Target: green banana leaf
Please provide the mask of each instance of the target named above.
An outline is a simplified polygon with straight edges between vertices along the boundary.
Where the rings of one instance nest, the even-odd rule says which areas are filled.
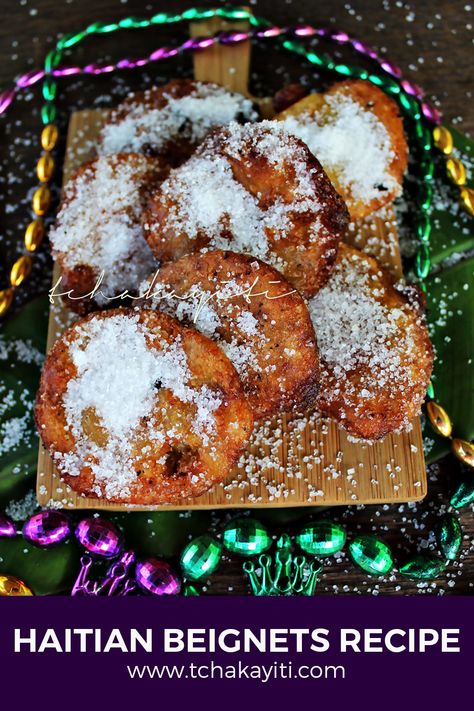
[[[468,440],[474,440],[474,258],[470,258],[430,278],[428,284],[429,317],[431,336],[436,352],[436,357],[433,380],[436,400],[446,409],[455,425],[455,435]],[[429,424],[425,424],[425,436],[434,443],[427,453],[427,461],[434,461],[449,451],[449,441],[436,436]]]
[[[474,236],[473,219],[462,208],[459,203],[459,192],[457,187],[449,185],[447,180],[442,180],[445,170],[445,159],[440,157],[438,169],[440,179],[434,192],[433,210],[431,215],[432,223],[432,229],[430,237],[430,249],[432,264],[438,266],[458,255],[474,249]],[[468,171],[471,184],[474,176],[474,142],[451,126],[450,130],[453,136],[456,154],[461,158]]]
[[[0,335],[0,508],[4,507],[10,500],[22,497],[31,485],[35,473],[38,448],[38,439],[33,419],[33,404],[38,385],[42,360],[46,341],[47,317],[47,298],[43,297],[34,300],[21,310],[19,314],[7,321]]]
[[[8,574],[20,578],[37,595],[68,593],[78,573],[80,552],[77,545],[71,540],[52,548],[39,548],[30,544],[18,535],[15,539],[0,539],[0,574]]]

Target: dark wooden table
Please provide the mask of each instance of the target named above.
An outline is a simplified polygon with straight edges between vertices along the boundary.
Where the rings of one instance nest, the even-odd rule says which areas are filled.
[[[303,21],[341,28],[385,52],[409,77],[423,86],[429,97],[437,102],[446,118],[465,132],[474,132],[474,116],[472,110],[472,64],[474,16],[466,0],[414,0],[408,3],[391,0],[358,0],[348,3],[343,0],[320,3],[309,0],[259,0],[249,3],[255,13],[282,25]],[[59,35],[77,31],[94,21],[113,21],[126,16],[148,16],[158,11],[183,9],[192,3],[102,0],[17,0],[3,4],[0,28],[0,88],[9,86],[14,76],[31,68],[38,67]],[[0,265],[11,264],[29,216],[29,199],[35,182],[34,167],[38,151],[40,92],[36,87],[22,95],[9,117],[0,121],[2,171],[0,178]],[[346,523],[351,536],[361,532],[375,532],[392,545],[400,560],[427,545],[433,548],[432,525],[448,500],[448,493],[459,477],[459,464],[449,458],[430,470],[430,489],[428,498],[417,506],[355,507],[325,513]],[[473,590],[474,552],[474,518],[471,511],[463,511],[461,517],[465,534],[461,559],[433,584],[417,585],[398,576],[384,581],[370,578],[354,567],[347,558],[329,562],[318,588],[320,594],[470,594]],[[115,105],[126,91],[191,71],[190,59],[186,58],[177,65],[171,62],[156,64],[148,69],[94,78],[87,82],[76,79],[63,80],[58,102],[62,128],[66,125],[68,111],[86,107]],[[172,43],[174,33],[185,30],[156,28],[140,31],[89,39],[73,51],[70,61],[82,64],[99,59],[140,56],[163,44]],[[309,84],[328,81],[281,52],[271,51],[267,54],[257,48],[253,58],[254,90],[267,93],[301,77]],[[208,589],[211,593],[246,592],[239,561],[225,563],[214,576]],[[35,263],[33,275],[19,303],[48,290],[50,278],[50,261],[46,244]],[[299,512],[285,512],[279,522],[271,521],[272,532],[296,531],[304,519]],[[199,1],[198,6],[216,6],[224,3]]]

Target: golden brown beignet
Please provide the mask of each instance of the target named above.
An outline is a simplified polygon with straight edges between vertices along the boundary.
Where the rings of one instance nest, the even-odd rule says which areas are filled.
[[[146,302],[176,317],[181,321],[192,325],[219,344],[234,365],[240,377],[256,418],[267,417],[282,411],[302,411],[313,405],[318,391],[319,365],[314,331],[305,302],[278,271],[252,256],[219,250],[203,253],[195,253],[165,264],[153,278]]]
[[[91,315],[77,322],[65,332],[49,352],[43,370],[35,411],[38,430],[62,477],[79,494],[121,503],[149,505],[176,502],[201,494],[226,478],[247,442],[253,425],[253,417],[236,371],[221,349],[209,339],[165,314],[147,310],[118,309]]]
[[[318,162],[303,143],[280,128],[276,122],[265,121],[257,124],[238,125],[234,123],[209,135],[189,160],[171,173],[155,192],[143,217],[144,235],[158,260],[164,262],[177,259],[186,254],[203,250],[218,248],[251,254],[275,266],[299,292],[310,297],[327,281],[336,255],[338,243],[345,232],[348,222],[347,209]]]
[[[411,419],[419,413],[424,400],[432,369],[433,352],[419,298],[413,287],[398,286],[374,258],[341,243],[334,270],[328,283],[308,304],[316,334],[320,355],[321,375],[318,405],[322,412],[333,417],[354,437],[375,441],[391,432],[407,428]]]
[[[277,115],[275,119],[283,123],[286,129],[304,141],[321,163],[331,181],[346,203],[352,219],[359,219],[392,202],[401,191],[402,179],[407,166],[408,151],[401,118],[396,104],[379,89],[368,81],[348,80],[334,84],[328,92],[310,94]]]

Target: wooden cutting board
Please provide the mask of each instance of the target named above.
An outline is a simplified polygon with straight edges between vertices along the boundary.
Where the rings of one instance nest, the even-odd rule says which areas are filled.
[[[344,432],[333,422],[321,419],[317,413],[311,413],[302,419],[283,414],[260,427],[240,465],[226,481],[200,497],[173,506],[141,507],[122,506],[95,499],[78,496],[61,481],[46,450],[40,445],[38,465],[37,494],[41,505],[67,508],[113,510],[199,509],[314,506],[393,503],[419,500],[426,495],[427,485],[420,421],[416,417],[409,432],[386,437],[383,441],[373,445],[350,442]],[[193,55],[195,79],[214,82],[247,95],[250,60],[250,42],[231,46],[216,46]],[[399,278],[402,271],[394,214],[391,208],[351,227],[348,239],[352,244],[373,254]],[[74,169],[94,155],[94,142],[107,115],[106,110],[88,110],[72,114],[69,126],[64,172],[65,182]],[[51,308],[48,331],[48,350],[74,317],[56,300]],[[208,35],[229,27],[227,23],[216,18],[191,26],[191,35]],[[257,99],[265,116],[271,116],[271,100]],[[246,22],[233,22],[231,26],[246,28]],[[53,276],[53,284],[58,280],[59,271],[56,266]]]

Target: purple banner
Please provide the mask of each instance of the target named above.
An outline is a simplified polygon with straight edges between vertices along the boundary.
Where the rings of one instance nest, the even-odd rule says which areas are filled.
[[[166,702],[182,709],[186,703],[198,708],[232,710],[317,708],[324,704],[338,710],[344,701],[365,709],[410,709],[425,708],[440,709],[470,695],[470,674],[464,674],[472,666],[474,630],[471,598],[420,599],[412,598],[231,598],[219,597],[185,598],[58,598],[6,599],[0,600],[0,656],[2,709],[27,709],[30,703],[36,710],[57,707],[91,709],[143,707],[161,709]]]

